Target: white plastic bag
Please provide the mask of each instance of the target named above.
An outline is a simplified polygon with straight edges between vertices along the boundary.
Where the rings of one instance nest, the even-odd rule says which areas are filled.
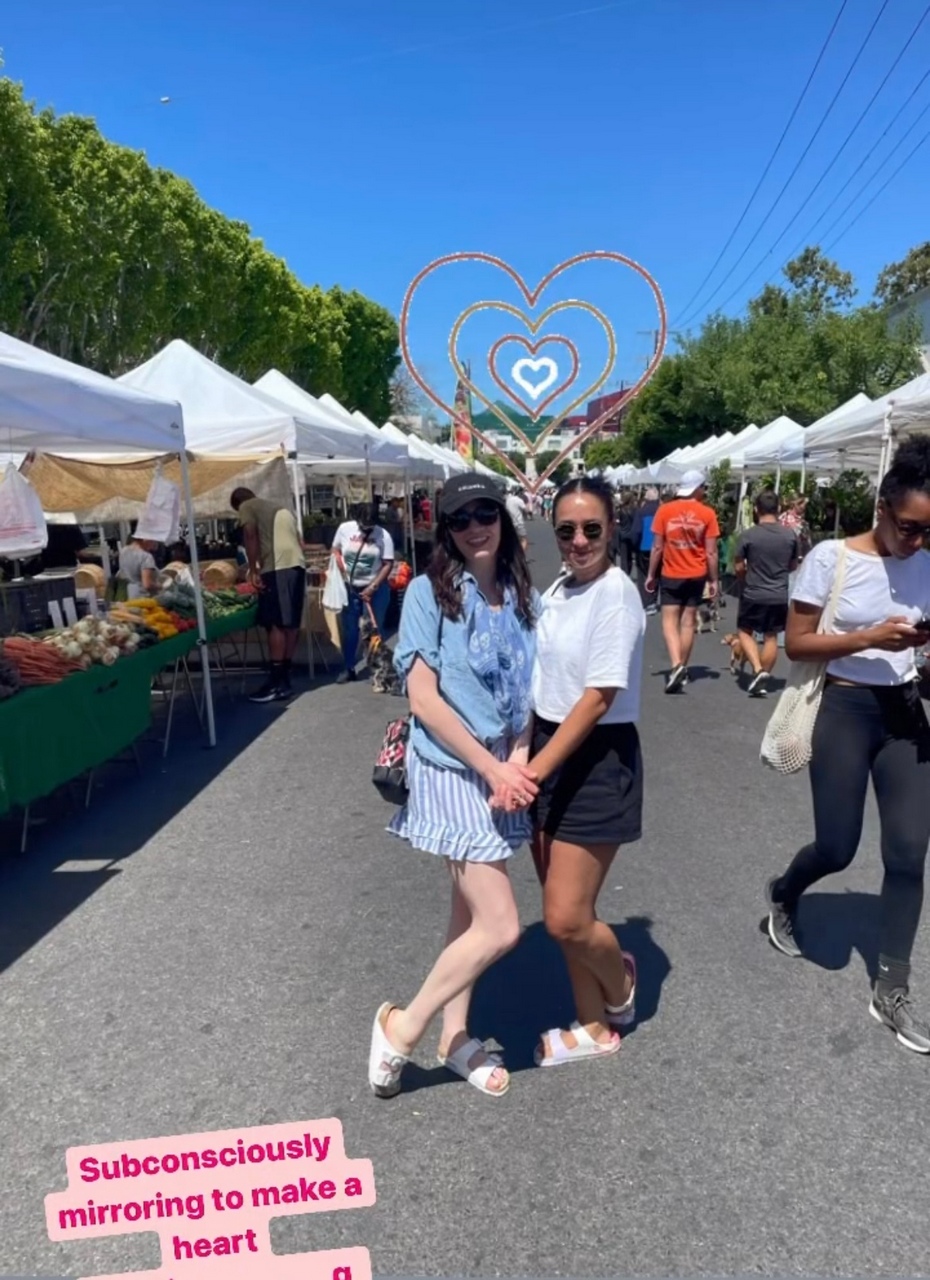
[[[339,613],[348,605],[348,593],[344,579],[335,556],[331,556],[327,570],[326,581],[322,599],[323,608]]]
[[[12,559],[30,557],[43,551],[48,544],[48,532],[41,501],[33,488],[12,461],[7,467],[0,485],[0,555]]]
[[[180,491],[177,485],[164,479],[159,466],[152,482],[143,512],[138,522],[135,537],[143,539],[168,544],[178,541],[180,520]]]
[[[826,663],[794,662],[791,667],[787,684],[766,727],[760,753],[762,763],[784,774],[795,773],[807,766],[811,760],[813,732],[822,697],[826,674]],[[846,552],[845,544],[840,545],[832,593],[818,625],[818,635],[831,632],[845,574]]]

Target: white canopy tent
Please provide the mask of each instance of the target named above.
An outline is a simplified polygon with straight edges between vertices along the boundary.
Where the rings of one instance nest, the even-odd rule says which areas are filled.
[[[917,431],[930,431],[930,373],[924,373],[902,386],[873,401],[813,425],[804,436],[803,450],[809,467],[827,470],[860,469],[870,472],[880,480],[889,463],[895,442],[903,436]]]
[[[173,398],[183,406],[188,447],[193,452],[205,455],[239,454],[285,449],[288,454],[309,458],[351,456],[363,459],[361,432],[309,408],[299,411],[232,374],[181,340],[174,340],[149,361],[119,378],[119,384],[153,395]]]
[[[804,428],[798,423],[785,415],[781,415],[761,429],[758,435],[742,453],[737,465],[741,466],[744,472],[759,474],[774,467],[780,476],[782,458],[787,449],[795,446],[803,437]]]
[[[125,386],[105,376],[73,364],[9,336],[0,333],[0,437],[10,451],[40,452],[100,458],[101,453],[157,455],[176,452],[179,456],[192,569],[195,585],[199,641],[202,653],[207,643],[206,623],[200,581],[182,406],[171,398],[159,398]],[[202,660],[209,743],[214,747],[216,742],[210,663]]]

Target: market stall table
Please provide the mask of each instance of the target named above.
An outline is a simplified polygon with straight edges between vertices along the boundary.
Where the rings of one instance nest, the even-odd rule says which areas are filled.
[[[25,810],[23,848],[31,804],[125,752],[150,728],[152,721],[152,683],[160,671],[173,665],[176,677],[169,704],[170,720],[178,673],[187,669],[187,657],[198,646],[197,630],[188,630],[122,658],[110,666],[94,664],[89,670],[77,672],[56,684],[25,689],[0,703],[0,816],[20,807]],[[255,624],[255,604],[238,612],[208,621],[208,636],[211,641]]]

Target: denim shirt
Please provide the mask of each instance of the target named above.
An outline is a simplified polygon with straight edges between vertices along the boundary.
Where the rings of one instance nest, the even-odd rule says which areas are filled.
[[[428,577],[424,573],[412,581],[405,594],[394,661],[396,671],[405,681],[418,655],[437,675],[439,690],[443,698],[476,739],[489,749],[512,732],[512,726],[504,722],[498,712],[492,692],[471,668],[468,657],[468,619],[465,615],[454,621],[442,615]],[[444,747],[415,716],[411,716],[410,746],[425,760],[444,768],[464,771],[469,767]],[[528,660],[532,663],[535,656],[535,630],[526,633]],[[539,617],[540,607],[538,594],[533,592],[534,616]]]

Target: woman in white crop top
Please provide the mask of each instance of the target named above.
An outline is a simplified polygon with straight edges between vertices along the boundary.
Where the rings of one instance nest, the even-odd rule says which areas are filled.
[[[587,476],[567,482],[556,495],[552,523],[567,570],[543,596],[532,682],[534,717],[532,758],[529,763],[539,785],[534,816],[534,857],[542,885],[545,926],[563,950],[574,995],[576,1018],[569,1030],[554,1029],[544,1034],[535,1059],[540,1067],[552,1067],[583,1058],[612,1055],[620,1048],[619,1030],[634,1018],[635,964],[632,956],[623,952],[611,927],[597,918],[596,901],[619,846],[641,838],[643,769],[637,729],[645,616],[637,588],[608,557],[614,531],[613,492],[604,481]]]
[[[818,545],[803,563],[793,593],[786,635],[786,651],[793,660],[826,662],[826,683],[814,730],[810,773],[814,813],[814,841],[798,853],[785,873],[768,883],[769,937],[777,948],[791,957],[803,954],[795,930],[799,897],[816,882],[851,865],[860,840],[868,782],[871,777],[879,811],[884,875],[880,899],[879,956],[870,1005],[872,1017],[894,1030],[900,1043],[915,1051],[930,1054],[930,1026],[916,1015],[909,994],[910,958],[922,907],[924,869],[930,835],[930,729],[918,690],[915,649],[930,641],[930,555],[923,547],[930,534],[930,438],[915,438],[901,445],[880,487],[877,524],[868,534]],[[830,633],[818,634],[818,623],[836,590],[836,611]]]

